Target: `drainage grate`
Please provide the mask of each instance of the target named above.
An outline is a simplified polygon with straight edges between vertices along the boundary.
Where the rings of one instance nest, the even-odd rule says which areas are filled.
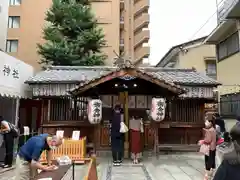
[[[146,178],[146,180],[152,180],[152,179],[150,175],[145,166],[146,165],[142,165],[142,169]]]
[[[129,165],[123,165],[120,167],[126,168],[130,167],[128,166],[139,168],[141,168],[143,172],[144,176],[146,179],[147,180],[152,180],[152,179],[144,164],[141,164],[137,165],[131,165],[133,166]],[[111,165],[109,165],[107,169],[106,180],[112,180],[112,168],[117,168],[119,167],[114,167]],[[124,174],[123,175],[124,177]]]
[[[111,180],[112,178],[111,179],[112,175],[112,165],[109,165],[107,169],[106,180]]]

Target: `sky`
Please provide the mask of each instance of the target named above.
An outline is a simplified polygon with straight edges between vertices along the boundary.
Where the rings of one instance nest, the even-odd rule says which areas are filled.
[[[150,32],[150,42],[149,40],[150,48],[150,63],[154,64],[158,63],[160,59],[164,56],[171,47],[184,42],[190,41],[197,38],[207,35],[216,27],[217,22],[215,13],[217,9],[216,4],[220,2],[220,0],[216,1],[217,0],[150,0],[150,7],[149,11],[150,15],[150,26],[149,24]],[[201,27],[206,23],[206,25],[202,28]],[[207,23],[206,22],[210,17],[210,19]]]

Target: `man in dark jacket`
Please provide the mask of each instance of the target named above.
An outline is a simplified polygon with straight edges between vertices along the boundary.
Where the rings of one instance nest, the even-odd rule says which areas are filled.
[[[123,156],[123,136],[121,132],[120,134],[120,124],[122,120],[122,115],[123,115],[121,107],[118,103],[114,108],[113,111],[113,116],[111,120],[111,143],[112,151],[113,161],[113,165],[121,165]]]
[[[224,150],[225,152],[223,156],[223,160],[216,173],[213,179],[214,180],[239,180],[240,178],[240,123],[235,125],[234,125],[230,132],[230,134],[232,138],[232,146],[230,147],[228,147]]]
[[[217,113],[215,115],[215,124],[219,126],[222,133],[225,133],[226,132],[225,123],[221,116]]]

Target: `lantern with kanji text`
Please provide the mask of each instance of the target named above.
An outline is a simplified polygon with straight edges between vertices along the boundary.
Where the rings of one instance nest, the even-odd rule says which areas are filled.
[[[166,100],[163,98],[152,98],[152,102],[150,115],[153,120],[157,122],[158,122],[162,121],[165,117],[166,104]]]
[[[91,99],[93,100],[89,100],[88,105],[88,119],[91,124],[99,124],[101,122],[102,116],[102,101],[99,99]]]

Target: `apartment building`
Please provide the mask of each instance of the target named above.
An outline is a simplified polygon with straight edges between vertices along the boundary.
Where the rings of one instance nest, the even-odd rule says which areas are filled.
[[[201,72],[211,77],[212,78],[216,79],[217,74],[216,73],[216,58],[215,47],[216,46],[212,45],[203,44],[203,40],[204,41],[206,37],[202,37],[197,39],[177,45],[172,47],[163,57],[156,66],[159,67],[181,68],[194,68],[199,72]]]
[[[6,0],[1,0],[0,3],[0,48],[1,50],[5,50],[5,48],[7,36],[8,19],[8,4],[9,4],[7,0],[5,1]]]
[[[239,69],[240,65],[240,32],[240,0],[225,0],[222,5],[218,9],[218,25],[210,34],[206,39],[205,42],[207,44],[215,45],[216,49],[217,65],[217,77],[219,82],[223,84],[218,89],[220,96],[221,113],[225,116],[228,117],[236,118],[237,115],[240,115],[240,73]]]
[[[115,52],[118,54],[124,54],[124,57],[129,59],[136,64],[141,64],[142,60],[143,59],[149,56],[149,46],[148,48],[149,32],[148,26],[149,22],[149,16],[148,12],[149,6],[149,0],[135,0],[131,1],[123,0],[92,0],[92,8],[98,20],[99,26],[103,28],[107,45],[102,49],[108,56],[108,60],[105,61],[106,65],[113,65],[116,56]],[[38,69],[41,68],[37,61],[41,58],[37,53],[37,43],[43,43],[42,34],[42,30],[46,22],[44,21],[45,13],[49,8],[51,6],[52,0],[10,0],[9,13],[9,22],[13,22],[11,26],[9,26],[7,35],[6,50],[9,54],[21,59],[27,63]]]

